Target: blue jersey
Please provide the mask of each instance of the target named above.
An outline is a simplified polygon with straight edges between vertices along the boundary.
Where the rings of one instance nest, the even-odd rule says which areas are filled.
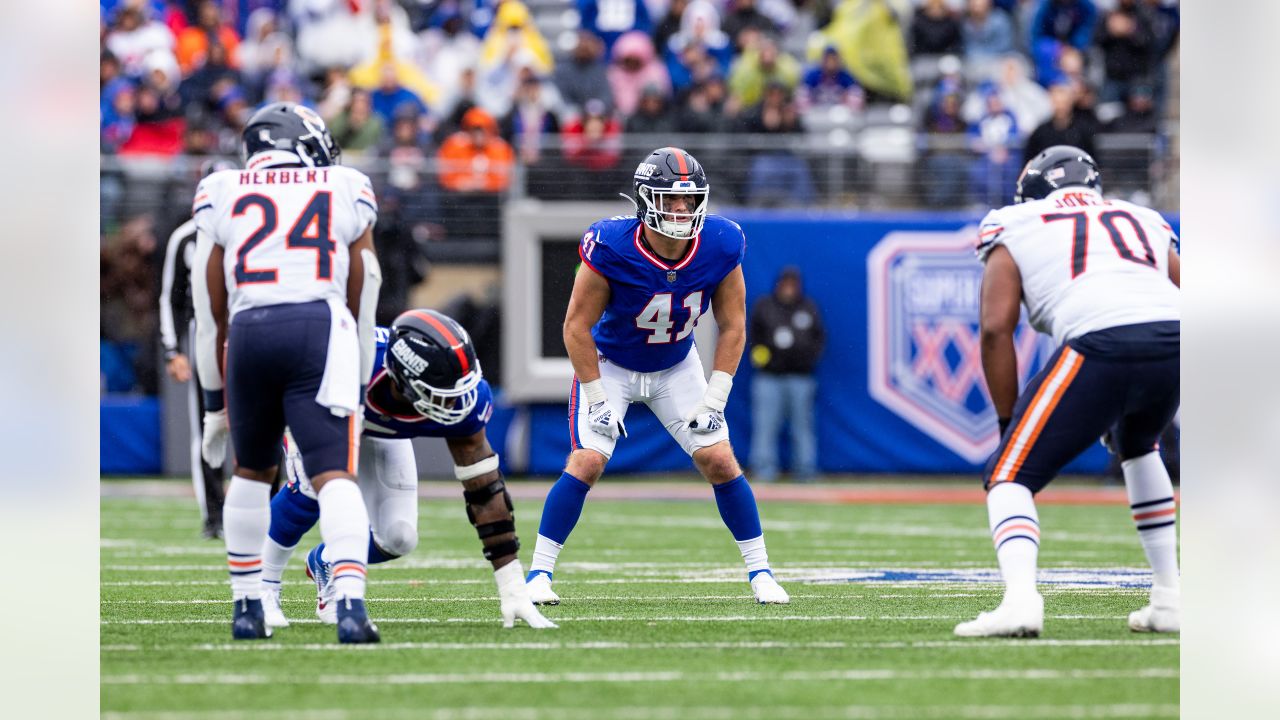
[[[404,439],[418,437],[439,437],[446,438],[471,436],[484,429],[493,412],[492,391],[486,380],[481,380],[477,388],[477,401],[474,410],[461,422],[451,425],[444,425],[422,416],[411,410],[406,414],[390,410],[395,405],[391,393],[391,379],[384,367],[384,357],[389,337],[389,328],[376,327],[377,350],[373,374],[366,392],[364,433],[375,437],[395,439]]]
[[[741,264],[745,251],[745,237],[739,225],[719,215],[707,215],[702,231],[690,241],[684,257],[671,263],[656,255],[643,240],[640,219],[621,216],[598,221],[582,237],[579,253],[584,263],[607,280],[611,293],[606,310],[591,331],[600,354],[613,363],[632,371],[653,372],[670,368],[688,356],[693,343],[693,330],[700,316],[707,311],[713,295],[722,280]]]

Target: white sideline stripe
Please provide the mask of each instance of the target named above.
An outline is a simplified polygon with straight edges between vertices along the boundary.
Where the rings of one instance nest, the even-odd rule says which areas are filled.
[[[376,715],[382,720],[491,720],[496,717],[512,720],[603,720],[682,720],[693,717],[704,720],[1098,720],[1129,718],[1179,717],[1178,704],[1114,704],[1110,705],[955,705],[900,706],[882,705],[730,707],[717,706],[619,706],[606,708],[556,707],[495,707],[379,709]],[[105,712],[102,720],[362,720],[368,717],[368,710],[318,709],[273,711],[256,709],[249,711],[149,711]]]
[[[1166,679],[1179,678],[1179,672],[1176,668],[1092,669],[1061,670],[1048,668],[1019,670],[957,670],[923,671],[884,669],[853,669],[818,671],[685,673],[680,671],[624,672],[595,673],[587,672],[541,673],[428,673],[376,675],[274,675],[251,674],[103,675],[100,682],[105,685],[171,684],[176,685],[258,685],[303,684],[308,686],[339,685],[420,685],[498,683],[542,684],[579,683],[758,682],[795,681],[802,682],[825,681],[1029,680]]]
[[[1104,639],[970,640],[853,642],[835,641],[793,642],[783,641],[733,642],[681,642],[657,643],[601,641],[589,642],[517,642],[513,643],[409,642],[346,646],[327,643],[294,644],[254,643],[197,644],[182,649],[188,650],[221,652],[232,651],[252,652],[297,651],[319,652],[428,650],[434,651],[520,650],[679,650],[766,649],[817,649],[897,650],[985,648],[994,647],[1017,649],[1137,646],[1178,646],[1180,641],[1176,637],[1126,640]],[[127,645],[101,645],[100,652],[137,652],[174,648],[167,646],[146,647]]]
[[[973,619],[967,615],[889,616],[838,615],[828,616],[777,615],[740,615],[736,616],[680,616],[634,617],[615,616],[551,617],[556,622],[627,622],[631,623],[658,622],[778,622],[901,621],[944,621]],[[186,624],[224,624],[229,622],[227,618],[141,619],[101,619],[100,625],[163,625]],[[376,618],[380,624],[489,623],[490,618]],[[1052,615],[1045,618],[1057,620],[1114,620],[1125,619],[1128,615]],[[317,618],[290,619],[290,623],[317,624],[321,621]]]

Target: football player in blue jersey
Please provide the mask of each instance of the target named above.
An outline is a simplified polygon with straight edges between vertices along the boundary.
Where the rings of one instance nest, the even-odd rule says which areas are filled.
[[[500,472],[498,455],[488,444],[485,428],[493,410],[491,389],[483,377],[470,336],[456,321],[436,311],[417,309],[400,314],[389,328],[377,328],[377,356],[365,396],[363,434],[359,456],[359,484],[370,518],[368,564],[382,563],[411,552],[417,545],[418,506],[416,461],[411,441],[413,437],[444,437],[455,464],[455,475],[462,484],[468,516],[483,543],[484,555],[494,567],[504,625],[511,628],[517,618],[536,628],[556,627],[539,613],[529,599],[520,562],[511,501]],[[279,601],[283,571],[298,542],[320,517],[315,496],[295,447],[290,443],[285,457],[289,484],[272,499],[270,526],[263,553],[262,597],[266,623],[273,628],[288,626]],[[332,579],[338,568],[321,543],[307,554],[307,573],[317,585],[317,615],[325,623],[336,623]]]
[[[582,238],[578,270],[565,318],[563,336],[575,372],[568,412],[572,449],[565,470],[547,496],[528,582],[530,596],[537,604],[558,604],[559,596],[551,589],[555,562],[582,511],[587,494],[601,476],[619,438],[627,436],[623,420],[631,402],[646,403],[711,484],[721,516],[739,546],[757,602],[787,604],[790,598],[771,574],[754,495],[730,447],[724,411],[745,343],[745,286],[741,265],[746,243],[741,227],[726,218],[708,214],[709,188],[705,171],[692,155],[679,148],[665,147],[652,152],[634,171],[635,214],[595,222]],[[720,333],[714,351],[714,371],[707,380],[692,337],[695,325],[710,306]]]

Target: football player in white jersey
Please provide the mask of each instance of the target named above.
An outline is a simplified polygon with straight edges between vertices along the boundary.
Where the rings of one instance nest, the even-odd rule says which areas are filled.
[[[207,397],[203,454],[210,465],[221,465],[229,432],[235,459],[234,476],[224,498],[224,530],[234,605],[232,636],[237,639],[269,638],[260,597],[263,546],[269,524],[269,490],[276,473],[285,425],[289,426],[319,499],[321,533],[331,553],[340,643],[376,643],[380,638],[363,605],[369,517],[356,481],[363,383],[373,364],[373,313],[380,281],[371,238],[378,207],[369,180],[360,172],[337,165],[339,150],[318,114],[294,103],[273,103],[253,114],[243,131],[244,170],[226,170],[210,175],[199,184],[192,208],[198,235],[192,296],[197,306],[197,366]]]
[[[1157,451],[1156,442],[1179,406],[1179,260],[1176,235],[1159,213],[1130,203],[1102,197],[1099,168],[1089,155],[1076,147],[1054,146],[1030,160],[1018,181],[1016,204],[990,212],[981,225],[977,254],[985,264],[981,296],[981,346],[984,371],[1003,438],[984,470],[990,529],[1006,591],[1000,606],[954,628],[958,636],[1038,636],[1043,630],[1044,603],[1035,586],[1040,527],[1033,497],[1069,462],[1101,436],[1120,458],[1135,526],[1154,575],[1149,604],[1128,616],[1132,631],[1177,632],[1180,628],[1180,597],[1173,485]],[[1046,366],[1019,395],[1013,337],[1023,303],[1032,326],[1061,344]]]

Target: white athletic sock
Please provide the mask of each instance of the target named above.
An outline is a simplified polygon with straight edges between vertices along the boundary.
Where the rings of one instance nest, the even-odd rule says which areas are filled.
[[[279,586],[288,561],[296,547],[283,547],[268,535],[263,548],[262,565],[263,570],[261,579],[263,583],[268,583]]]
[[[769,563],[764,539],[762,535],[755,538],[736,542],[739,548],[749,574],[757,571],[769,569]]]
[[[537,538],[529,573],[542,571],[553,574],[556,561],[563,545],[539,534]]]
[[[1176,507],[1171,480],[1158,453],[1154,451],[1140,457],[1124,461],[1122,467],[1134,522],[1149,563],[1153,571],[1153,585],[1179,591],[1180,585],[1177,556]]]
[[[1038,516],[1031,491],[1024,486],[1013,482],[1001,482],[992,487],[987,496],[990,529],[1002,577],[1006,586],[1006,597],[1019,597],[1036,593],[1036,577],[1039,536]]]
[[[233,598],[237,600],[242,598],[259,599],[262,568],[262,551],[270,520],[270,484],[251,480],[238,476],[233,476],[225,496],[223,512],[223,524]]]
[[[325,555],[332,560],[332,582],[336,598],[363,599],[365,594],[369,525],[368,515],[359,487],[351,479],[335,478],[326,482],[318,493],[320,509],[320,531],[326,547]]]

